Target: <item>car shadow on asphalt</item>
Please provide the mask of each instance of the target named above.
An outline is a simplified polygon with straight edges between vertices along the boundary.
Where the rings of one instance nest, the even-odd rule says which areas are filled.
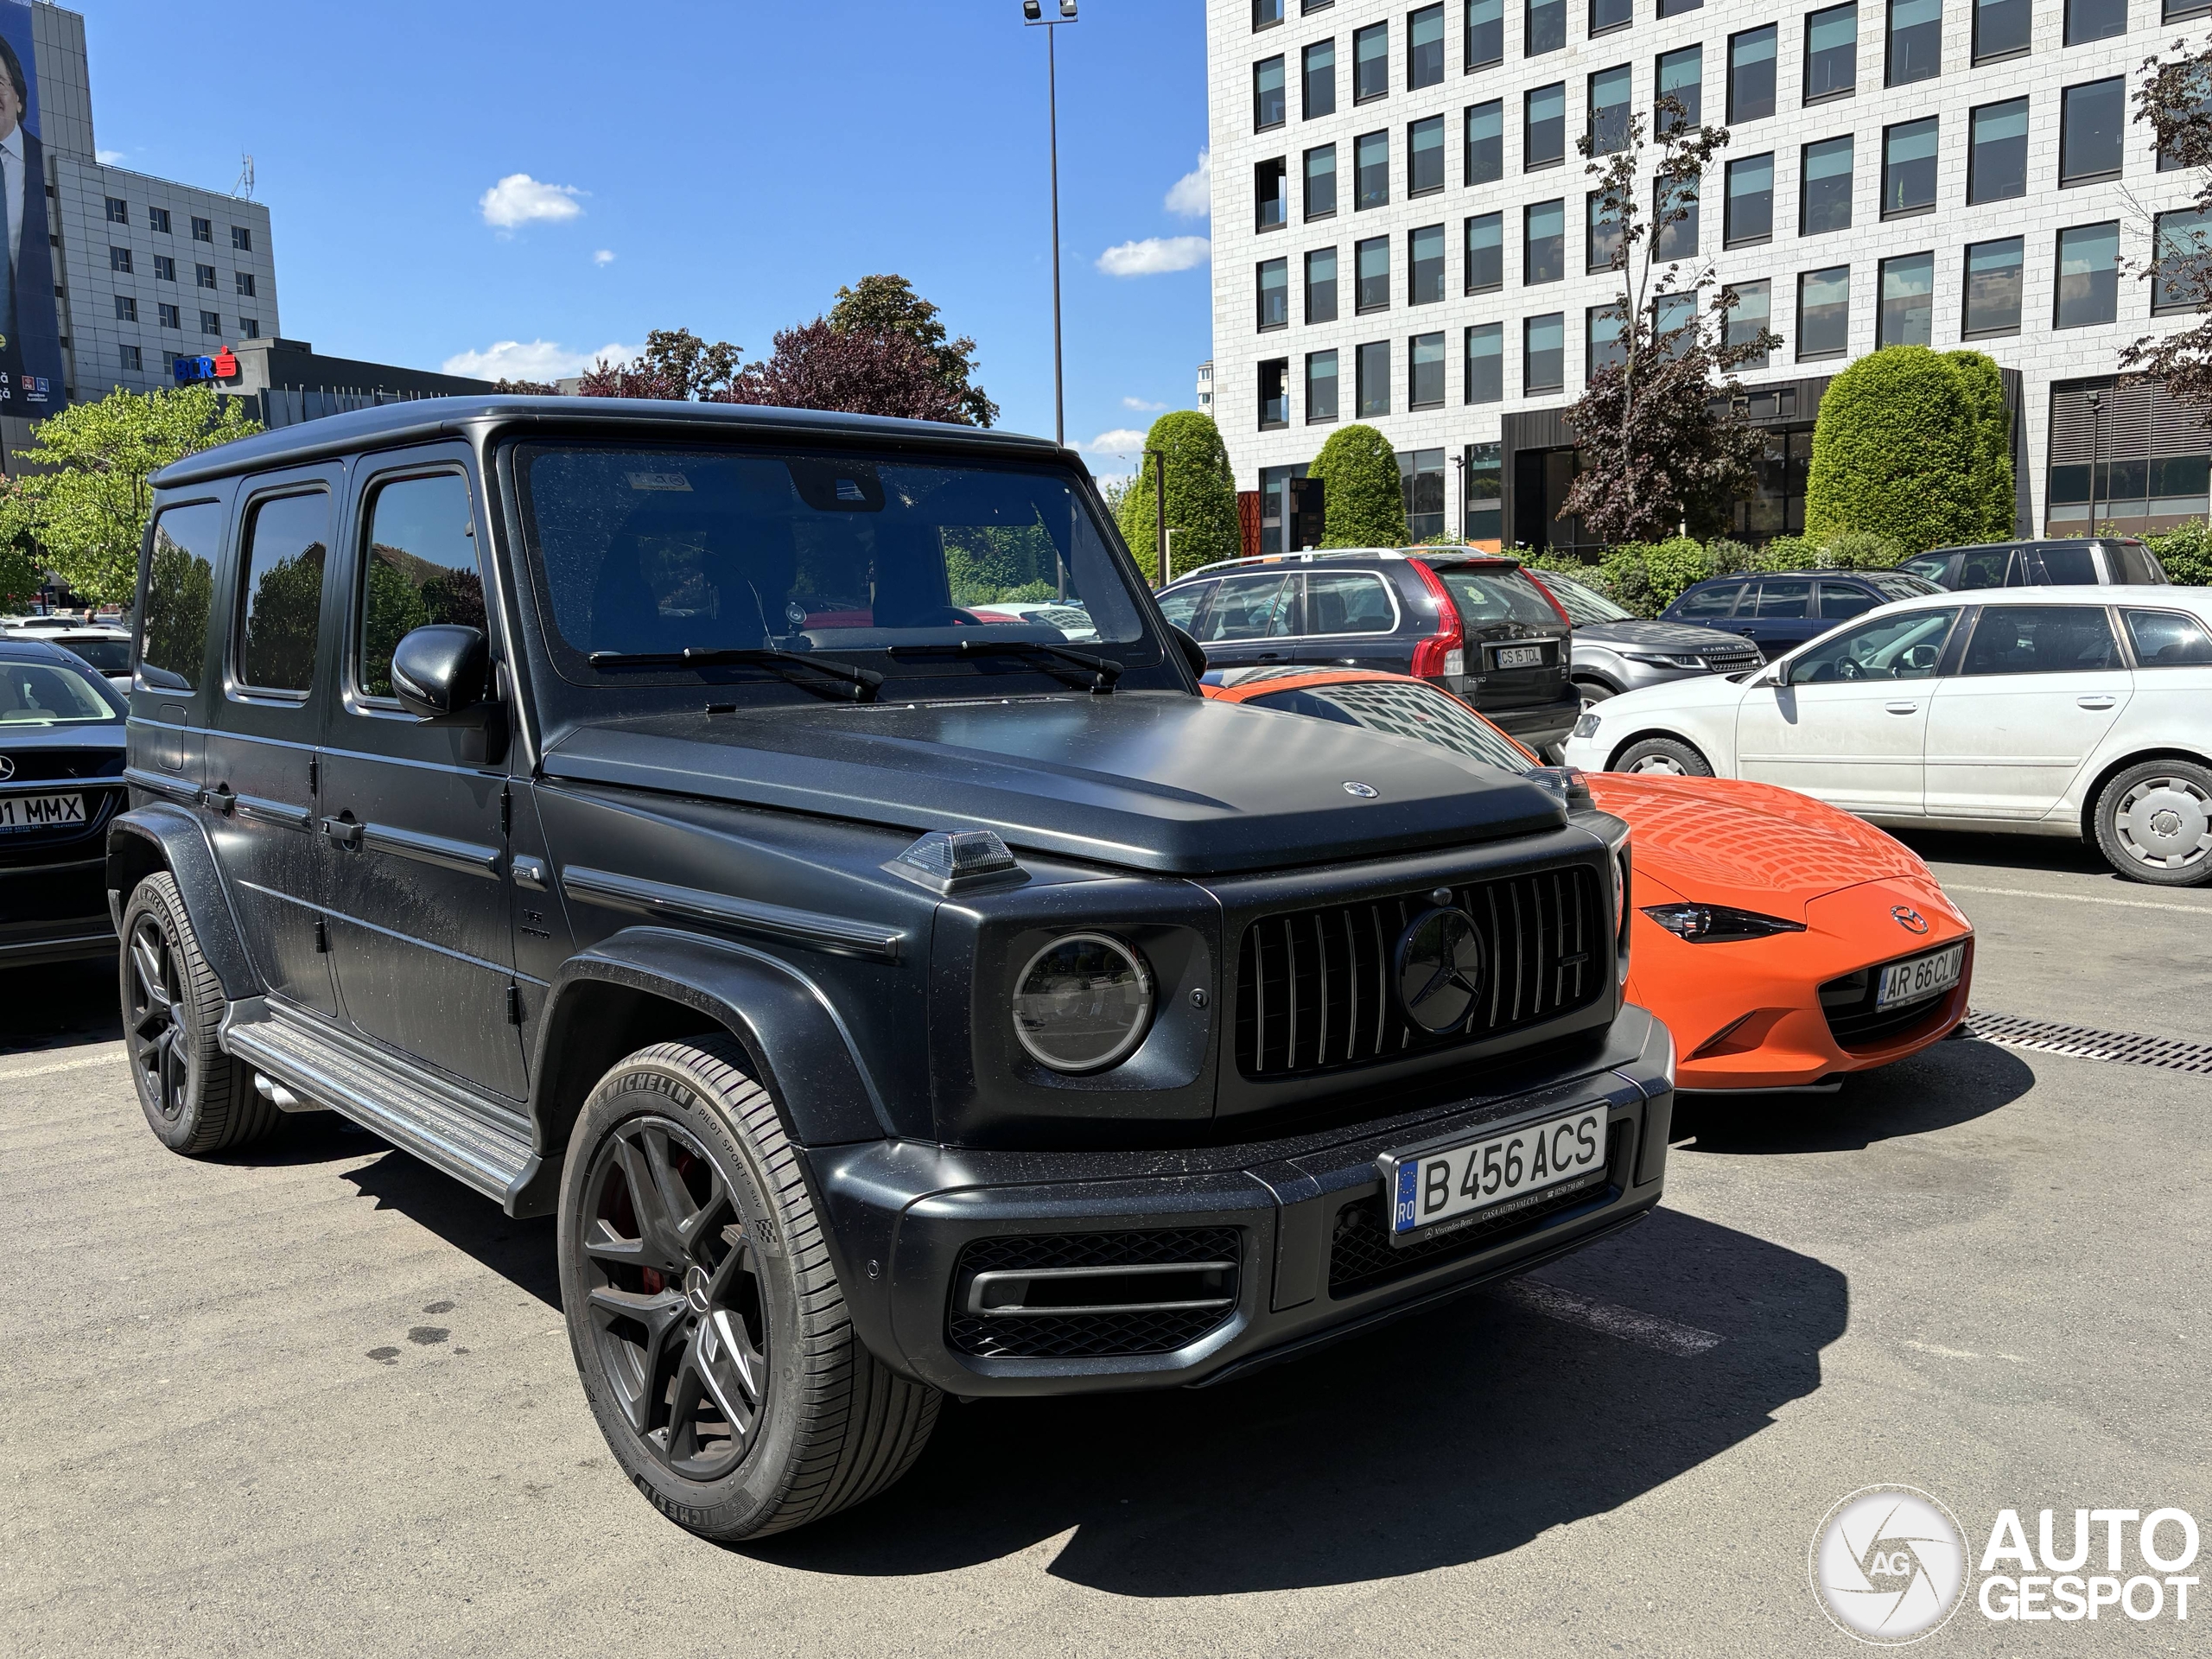
[[[389,1149],[384,1155],[341,1174],[380,1208],[394,1210],[558,1312],[561,1305],[556,1246],[556,1223],[550,1217],[519,1219],[505,1215],[499,1204],[401,1150]],[[385,1144],[366,1130],[346,1133],[334,1114],[312,1114],[296,1119],[289,1128],[303,1150],[329,1158],[357,1155]]]
[[[68,1049],[121,1039],[116,963],[111,958],[0,971],[0,1056]]]
[[[999,1559],[1066,1534],[1048,1569],[1054,1576],[1118,1595],[1178,1598],[1367,1582],[1478,1560],[1513,1549],[1558,1525],[1611,1513],[1765,1429],[1779,1408],[1821,1387],[1821,1351],[1847,1328],[1847,1281],[1834,1267],[1748,1234],[1661,1208],[1643,1225],[1543,1272],[1580,1296],[1674,1320],[1723,1338],[1689,1358],[1551,1318],[1504,1292],[1485,1291],[1219,1389],[944,1405],[934,1440],[906,1478],[877,1500],[802,1531],[737,1548],[797,1570],[868,1577],[937,1573]]]
[[[1671,1139],[1673,1155],[1705,1152],[1734,1154],[1827,1153],[1863,1149],[1877,1142],[1952,1128],[2000,1109],[2026,1094],[2036,1084],[2033,1071],[2013,1052],[1970,1039],[1940,1042],[1895,1065],[1846,1077],[1837,1093],[1761,1095],[1733,1098],[1716,1094],[1684,1094],[1677,1098]]]
[[[1889,832],[1927,862],[2025,871],[2037,870],[2098,876],[2119,887],[2134,887],[2114,873],[2093,844],[2069,837],[2009,834],[1986,834],[1885,826]]]

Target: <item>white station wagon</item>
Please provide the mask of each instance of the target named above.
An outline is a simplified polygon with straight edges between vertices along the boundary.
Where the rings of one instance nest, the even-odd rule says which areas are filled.
[[[2116,871],[2133,880],[2177,887],[2212,881],[2212,588],[2110,587],[2006,589],[1923,596],[1872,610],[1751,673],[1669,682],[1611,699],[1583,715],[1564,747],[1567,763],[1585,769],[1742,777],[1791,787],[1882,824],[2091,838]]]

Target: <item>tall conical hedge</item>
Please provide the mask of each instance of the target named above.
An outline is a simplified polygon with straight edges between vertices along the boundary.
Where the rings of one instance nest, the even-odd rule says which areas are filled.
[[[1164,452],[1166,483],[1166,526],[1174,532],[1171,544],[1174,570],[1185,573],[1204,563],[1236,557],[1242,550],[1233,475],[1217,427],[1211,416],[1195,410],[1161,414],[1150,427],[1145,447]],[[1155,512],[1155,462],[1147,454],[1135,481],[1123,495],[1117,517],[1122,533],[1148,582],[1159,582]]]
[[[1805,536],[1815,542],[1842,531],[1864,531],[1886,536],[1909,555],[1936,546],[2005,539],[2014,531],[2014,510],[2009,417],[1996,365],[1981,353],[1902,346],[1883,348],[1851,364],[1831,381],[1819,407],[1807,486]]]
[[[1322,548],[1404,546],[1411,539],[1398,463],[1393,448],[1379,429],[1356,423],[1338,429],[1327,439],[1309,470],[1309,476],[1324,481],[1325,516]]]

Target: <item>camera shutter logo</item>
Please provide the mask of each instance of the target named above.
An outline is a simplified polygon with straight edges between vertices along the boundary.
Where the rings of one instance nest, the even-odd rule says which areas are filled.
[[[1918,1488],[1875,1485],[1852,1493],[1831,1509],[1813,1535],[1809,1572],[1817,1600],[1839,1628],[1871,1645],[1903,1646],[1930,1634],[1951,1618],[1962,1599],[1967,1572],[1967,1551],[1958,1521],[1941,1502]]]

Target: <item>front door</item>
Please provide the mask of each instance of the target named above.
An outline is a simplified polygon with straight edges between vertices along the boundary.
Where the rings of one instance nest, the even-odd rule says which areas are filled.
[[[327,1014],[335,1013],[327,952],[327,848],[317,830],[318,729],[328,684],[325,592],[334,504],[343,474],[334,468],[306,470],[255,482],[245,503],[230,587],[222,690],[207,741],[205,767],[212,828],[250,950],[268,992]]]
[[[1948,607],[1904,613],[1839,632],[1791,660],[1788,684],[1777,685],[1763,675],[1746,689],[1738,709],[1737,745],[1738,776],[1793,788],[1847,810],[1878,817],[1920,816],[1923,787],[1923,747],[1938,667],[1957,612]]]
[[[1826,630],[1815,611],[1812,580],[1801,577],[1767,577],[1748,588],[1737,607],[1732,626],[1753,639],[1770,659],[1782,655]]]
[[[1927,741],[1927,809],[1930,816],[2016,819],[2040,817],[2054,809],[2134,693],[2133,678],[2123,661],[2106,607],[1993,605],[1980,609],[1959,671],[1937,688]]]
[[[505,767],[486,759],[482,733],[424,725],[399,708],[389,678],[393,650],[404,632],[429,623],[457,623],[490,631],[470,484],[459,456],[434,452],[409,466],[386,468],[364,480],[349,549],[341,690],[329,717],[322,809],[334,852],[333,958],[346,1018],[361,1035],[450,1074],[519,1099],[527,1093],[521,1037],[513,1016]]]

